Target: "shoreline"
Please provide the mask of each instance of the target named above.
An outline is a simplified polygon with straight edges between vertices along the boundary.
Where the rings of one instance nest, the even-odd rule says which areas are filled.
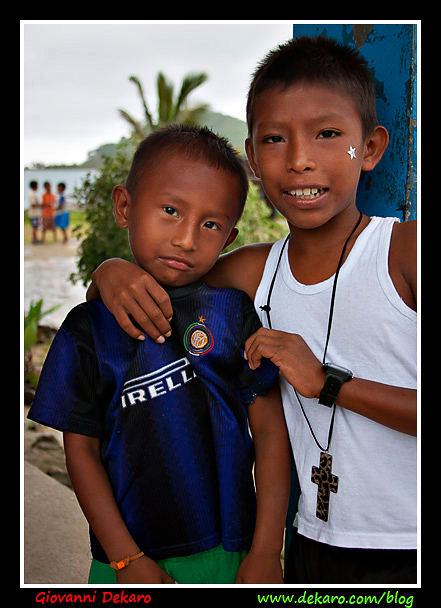
[[[43,311],[59,304],[59,308],[44,317],[44,324],[57,330],[68,313],[75,305],[85,301],[87,288],[80,282],[73,284],[69,279],[70,274],[77,272],[77,265],[79,241],[71,238],[67,243],[55,243],[51,242],[36,245],[29,243],[24,244],[23,256],[24,312],[26,313],[29,309],[31,301],[35,303],[41,299],[43,300]]]

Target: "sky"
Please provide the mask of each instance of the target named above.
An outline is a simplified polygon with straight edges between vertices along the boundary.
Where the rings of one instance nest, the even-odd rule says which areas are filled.
[[[160,70],[173,82],[177,92],[185,74],[205,71],[210,78],[189,96],[189,104],[208,103],[212,110],[244,120],[247,90],[252,72],[269,51],[292,37],[292,21],[222,21],[178,21],[25,21],[21,22],[22,63],[22,166],[29,166],[33,163],[56,164],[84,163],[91,151],[106,143],[113,143],[130,134],[130,125],[117,113],[120,107],[139,119],[143,119],[143,108],[135,85],[128,80],[130,75],[136,75],[142,83],[151,111],[156,109],[156,77]]]

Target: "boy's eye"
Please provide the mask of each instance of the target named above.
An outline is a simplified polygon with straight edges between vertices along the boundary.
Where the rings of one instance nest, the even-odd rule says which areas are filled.
[[[220,228],[219,227],[217,223],[213,221],[209,221],[205,223],[204,226],[212,230],[216,230]]]
[[[337,137],[340,134],[334,130],[330,129],[328,129],[321,132],[318,137],[321,138],[325,139]]]
[[[166,206],[163,208],[166,213],[170,215],[174,215],[177,216],[178,214],[177,210],[173,207],[169,206]]]
[[[272,144],[275,143],[279,143],[283,141],[283,139],[281,136],[275,135],[271,135],[263,138],[263,143],[268,143]]]

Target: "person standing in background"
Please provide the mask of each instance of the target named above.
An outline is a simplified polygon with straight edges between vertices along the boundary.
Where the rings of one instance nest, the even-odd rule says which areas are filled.
[[[55,219],[55,228],[60,228],[63,234],[63,242],[64,244],[68,242],[67,230],[69,223],[69,212],[67,209],[67,202],[64,194],[66,187],[65,183],[61,182],[57,184],[58,201],[58,205],[56,210]]]
[[[38,181],[32,181],[29,183],[30,191],[29,189],[28,199],[29,203],[28,210],[28,215],[32,229],[32,244],[38,244],[42,242],[38,238],[38,230],[40,226],[41,212],[41,206],[39,202],[37,193],[38,185]]]
[[[51,185],[49,182],[45,182],[44,185],[45,191],[42,196],[42,204],[41,202],[42,210],[43,232],[43,243],[45,243],[47,230],[52,230],[54,242],[56,242],[56,233],[54,220],[55,212],[55,203],[56,205],[55,195],[51,191]]]

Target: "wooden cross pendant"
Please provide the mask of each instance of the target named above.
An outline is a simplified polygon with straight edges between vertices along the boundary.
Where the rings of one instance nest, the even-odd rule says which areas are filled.
[[[326,522],[328,521],[330,497],[330,492],[337,493],[338,491],[338,477],[331,472],[332,466],[332,456],[324,452],[320,452],[320,467],[312,466],[311,482],[318,485],[317,498],[316,517]]]

